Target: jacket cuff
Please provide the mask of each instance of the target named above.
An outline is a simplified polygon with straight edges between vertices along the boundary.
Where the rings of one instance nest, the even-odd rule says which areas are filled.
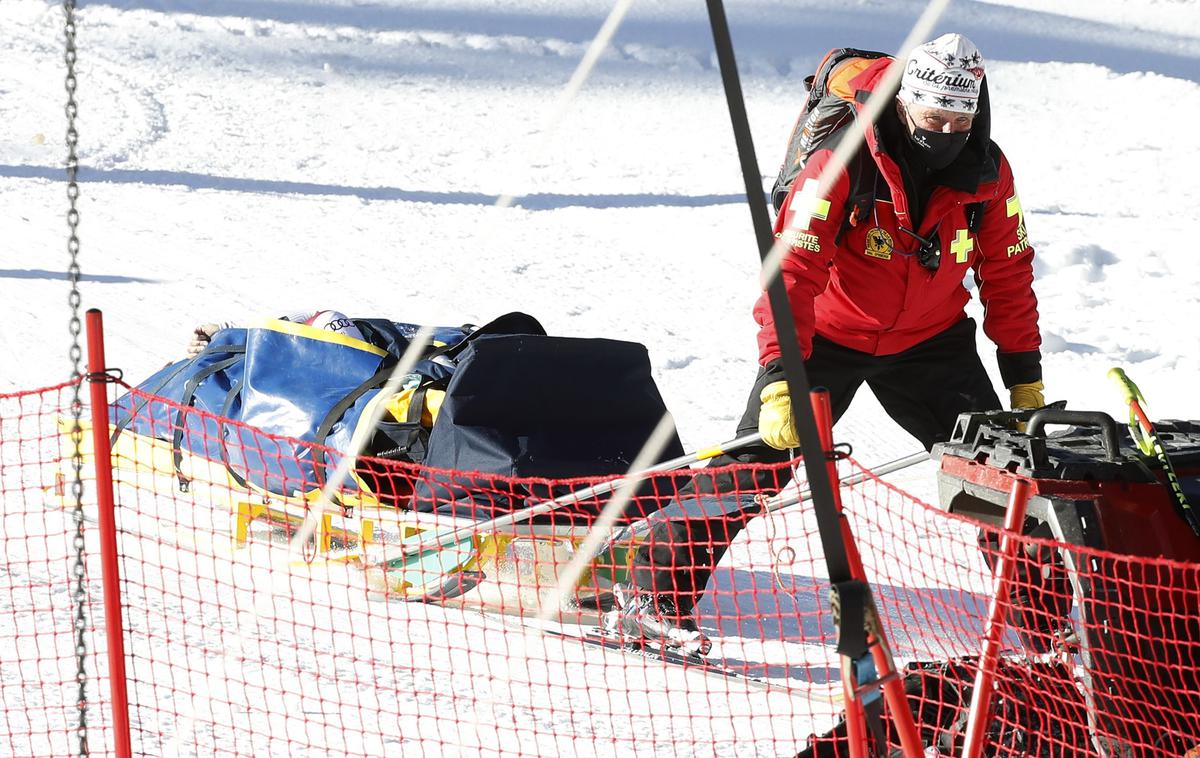
[[[1041,355],[1040,350],[1005,353],[997,352],[997,361],[1003,384],[1007,389],[1015,385],[1034,382],[1042,380]]]
[[[759,373],[759,380],[763,387],[775,381],[785,380],[786,376],[783,367],[783,363],[781,358],[777,358],[770,361],[761,367]]]

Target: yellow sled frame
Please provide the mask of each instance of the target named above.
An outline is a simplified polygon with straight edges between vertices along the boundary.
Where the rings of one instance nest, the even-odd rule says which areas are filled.
[[[456,571],[484,577],[475,588],[445,602],[450,605],[475,605],[511,613],[531,613],[557,585],[557,575],[587,535],[588,528],[521,523],[475,537],[470,555]],[[361,491],[341,495],[341,504],[322,512],[311,539],[296,564],[349,563],[369,566],[371,547],[407,541],[425,532],[432,534],[472,524],[464,519],[407,511],[383,504],[375,496]],[[183,451],[179,471],[193,483],[193,491],[203,490],[209,504],[225,507],[231,515],[230,546],[235,553],[249,547],[258,535],[282,531],[295,532],[308,517],[321,494],[316,490],[299,497],[287,497],[238,484],[222,463]],[[177,487],[174,450],[169,442],[123,431],[113,445],[112,462],[119,498],[121,484],[146,487],[137,477],[150,475],[154,489],[161,490],[164,480]],[[599,605],[615,581],[630,570],[635,544],[613,549],[610,562],[588,568],[577,582],[574,600]],[[68,507],[67,488],[73,419],[61,417],[57,420],[61,453],[52,491],[47,492],[47,500],[58,507]],[[90,422],[81,421],[82,435],[80,445],[85,479],[94,479],[94,455]],[[403,597],[420,588],[390,585],[384,577],[367,575],[370,590]],[[252,528],[256,523],[269,525],[266,530]],[[122,483],[119,472],[133,475]]]

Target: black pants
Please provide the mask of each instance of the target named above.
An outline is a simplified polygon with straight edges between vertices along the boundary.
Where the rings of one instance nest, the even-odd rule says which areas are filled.
[[[828,389],[835,423],[846,411],[859,388],[866,383],[889,416],[930,450],[936,442],[947,440],[960,413],[1000,409],[1001,405],[975,347],[975,321],[966,317],[952,327],[897,355],[875,356],[846,348],[818,336],[814,338],[812,354],[805,365],[810,386]],[[656,524],[634,557],[633,580],[638,587],[654,593],[672,595],[683,612],[692,608],[703,592],[712,571],[738,533],[759,510],[744,498],[745,507],[734,513],[704,518],[664,520]],[[790,475],[783,471],[739,470],[735,476],[696,474],[692,488],[695,493],[776,492],[788,483]],[[761,388],[785,377],[776,363],[760,370],[737,428],[738,437],[758,430]],[[789,454],[761,444],[712,459],[710,467],[744,463],[774,463],[786,460]]]

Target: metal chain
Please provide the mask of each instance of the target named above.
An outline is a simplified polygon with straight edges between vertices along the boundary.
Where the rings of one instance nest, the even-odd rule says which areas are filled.
[[[71,311],[69,326],[71,341],[69,356],[72,366],[71,433],[73,478],[70,489],[74,500],[73,516],[75,528],[73,540],[74,560],[72,568],[74,611],[74,637],[75,645],[78,723],[77,732],[79,757],[89,755],[87,736],[87,672],[86,617],[87,601],[82,471],[82,408],[81,393],[83,376],[81,371],[82,351],[80,344],[81,324],[80,314],[81,296],[78,287],[80,278],[77,200],[79,196],[76,117],[78,110],[76,100],[76,43],[75,0],[63,0],[65,36],[67,143],[67,194],[69,205],[67,220],[69,229],[68,248],[70,259],[68,274],[71,288],[68,300]]]

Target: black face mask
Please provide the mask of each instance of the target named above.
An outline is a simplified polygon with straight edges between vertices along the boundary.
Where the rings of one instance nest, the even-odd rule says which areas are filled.
[[[906,117],[913,128],[910,138],[911,142],[916,146],[923,162],[932,170],[939,170],[947,166],[954,161],[965,145],[970,135],[970,131],[958,132],[937,132],[917,127],[905,109]]]

